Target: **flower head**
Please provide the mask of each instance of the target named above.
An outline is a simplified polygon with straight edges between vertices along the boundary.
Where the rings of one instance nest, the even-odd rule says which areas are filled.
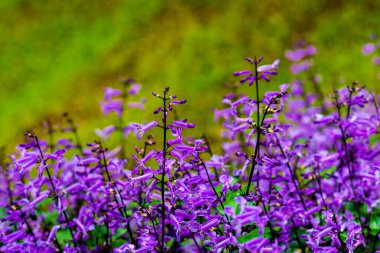
[[[262,58],[260,58],[256,61],[255,61],[250,58],[246,57],[246,60],[250,63],[255,65],[255,71],[253,72],[249,70],[245,70],[237,72],[234,73],[234,76],[245,76],[240,81],[240,83],[244,83],[248,81],[250,86],[254,83],[256,79],[262,79],[268,82],[270,81],[269,77],[267,76],[272,75],[276,75],[277,73],[276,68],[277,70],[280,61],[281,60],[277,59],[271,64],[267,65],[258,66],[258,63],[262,61]]]

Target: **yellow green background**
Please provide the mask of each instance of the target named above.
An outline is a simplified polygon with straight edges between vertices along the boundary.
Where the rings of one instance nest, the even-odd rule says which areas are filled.
[[[50,118],[55,122],[63,111],[69,112],[75,120],[85,141],[90,141],[94,138],[93,129],[105,126],[114,121],[113,117],[102,117],[98,102],[102,99],[103,86],[117,86],[119,77],[130,76],[143,85],[143,95],[149,98],[144,113],[126,112],[126,119],[138,122],[149,121],[158,101],[149,95],[153,91],[159,91],[168,86],[181,98],[187,98],[190,102],[181,108],[182,115],[198,125],[198,133],[206,132],[213,140],[218,134],[218,126],[213,122],[212,107],[220,107],[221,96],[228,91],[222,86],[226,82],[235,82],[232,72],[248,68],[244,56],[264,56],[264,63],[269,63],[277,58],[281,59],[279,74],[269,84],[261,83],[262,89],[276,89],[278,85],[290,81],[289,64],[284,58],[284,51],[291,48],[297,40],[304,39],[318,47],[318,53],[315,59],[315,70],[323,76],[321,88],[325,93],[331,92],[332,86],[345,85],[355,80],[379,91],[379,84],[374,77],[377,73],[369,58],[361,55],[361,46],[369,40],[369,36],[380,31],[380,1],[333,1],[329,0],[307,1],[281,1],[277,0],[259,1],[238,0],[232,1],[175,1],[139,0],[132,1],[81,0],[61,1],[32,0],[0,0],[0,146],[5,145],[8,150],[13,150],[13,146],[23,138],[23,132],[32,129],[42,132],[41,122]],[[247,92],[254,92],[246,88]]]

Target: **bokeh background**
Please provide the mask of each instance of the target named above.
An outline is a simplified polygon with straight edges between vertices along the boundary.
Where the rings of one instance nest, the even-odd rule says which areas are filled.
[[[264,56],[264,63],[270,63],[277,58],[281,59],[279,74],[268,84],[262,84],[263,89],[276,89],[279,84],[290,82],[289,63],[284,58],[284,51],[301,38],[318,47],[314,70],[323,76],[322,89],[326,94],[335,86],[344,85],[356,80],[379,91],[379,84],[374,77],[376,72],[370,58],[363,56],[361,52],[362,45],[369,41],[369,37],[380,31],[380,0],[356,1],[340,0],[296,1],[275,0],[259,1],[245,0],[223,1],[183,1],[133,0],[129,1],[105,0],[90,1],[86,0],[61,1],[57,0],[0,0],[0,146],[6,145],[7,150],[12,151],[15,144],[22,140],[24,132],[30,129],[42,131],[41,123],[49,118],[58,123],[61,112],[68,111],[75,120],[84,141],[90,141],[95,137],[93,129],[103,127],[113,122],[115,118],[102,116],[99,104],[105,86],[117,87],[119,78],[130,76],[143,85],[142,94],[148,98],[145,112],[126,112],[126,119],[137,122],[148,121],[158,102],[149,95],[152,91],[159,91],[168,86],[181,98],[187,98],[189,103],[180,110],[183,116],[195,123],[212,139],[218,135],[218,125],[214,123],[211,108],[221,107],[220,99],[227,90],[222,86],[226,82],[235,82],[232,72],[249,67],[244,60],[245,56]]]

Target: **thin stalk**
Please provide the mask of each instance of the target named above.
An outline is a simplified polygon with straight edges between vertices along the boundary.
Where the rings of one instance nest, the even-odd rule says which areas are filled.
[[[375,253],[374,252],[376,251],[376,245],[378,241],[379,237],[380,236],[375,236],[375,240],[374,240],[371,252]]]
[[[327,205],[325,201],[325,199],[323,195],[321,184],[321,179],[319,175],[319,168],[317,165],[317,176],[318,190],[321,196],[323,204],[326,210],[328,209]]]
[[[77,128],[74,123],[71,117],[66,113],[63,114],[63,115],[68,123],[70,127],[71,131],[74,135],[75,141],[77,145],[76,145],[79,152],[83,155],[83,147],[81,143],[81,140],[79,136]]]
[[[207,151],[209,154],[211,158],[213,156],[213,154],[210,143],[206,135],[204,133],[202,137],[204,139],[207,147]],[[213,167],[213,171],[216,177],[219,178],[219,176],[217,171],[215,167]]]
[[[28,230],[29,230],[29,232],[33,238],[36,243],[37,241],[37,239],[31,227],[28,222],[26,216],[24,220],[24,221],[27,226]]]
[[[289,162],[286,162],[287,167],[291,175],[292,182],[296,189],[303,207],[306,212],[307,208],[304,200],[299,187],[297,183],[296,177],[294,171],[292,170],[290,165]],[[286,155],[284,151],[277,135],[275,135],[276,137],[277,142],[281,152],[284,158],[288,160]]]
[[[380,122],[379,107],[378,103],[377,103],[375,95],[373,93],[370,95],[372,95],[375,108],[378,121]]]
[[[276,238],[276,235],[274,230],[273,229],[272,222],[271,224],[270,218],[268,214],[268,212],[265,204],[264,201],[261,201],[261,202],[263,205],[265,215],[268,217],[268,224],[271,232],[271,236],[273,240]]]
[[[260,123],[260,108],[259,93],[258,78],[259,80],[258,69],[258,63],[255,55],[255,72],[256,80],[255,78],[256,94],[256,101],[257,117],[257,125],[258,123],[259,121]],[[258,124],[257,127],[259,127]]]
[[[58,250],[58,252],[62,253],[63,252],[62,247],[59,242],[57,238],[57,237],[56,235],[53,241],[56,246]]]
[[[157,241],[159,245],[160,248],[161,246],[158,233],[154,222],[153,218],[148,210],[144,207],[140,205],[143,210],[145,210],[145,212],[148,216],[152,223],[152,224],[154,231],[155,236]]]
[[[257,137],[255,149],[253,157],[251,161],[252,162],[250,174],[247,189],[245,195],[248,195],[250,188],[251,183],[254,171],[254,167],[256,166],[256,158],[258,157],[259,153],[260,140],[261,132],[261,127],[263,126],[265,118],[271,105],[272,105],[272,101],[271,101],[265,110],[262,118],[260,123],[257,121],[256,125],[257,133]],[[257,80],[256,78],[256,82],[258,82]],[[259,110],[259,108],[256,109]],[[258,119],[256,119],[259,120],[259,116]]]
[[[213,191],[217,198],[217,199],[221,206],[223,210],[223,212],[225,208],[223,202],[219,196],[219,195],[216,190],[212,183],[209,173],[205,164],[204,165],[204,161],[200,158],[199,157],[202,166],[203,166],[206,172],[208,180],[209,183],[212,188]],[[228,223],[230,223],[230,220],[227,214],[224,211],[224,215]]]
[[[338,231],[337,234],[338,234],[338,238],[341,244],[342,250],[343,253],[347,252],[348,251],[347,247],[342,238],[340,231]],[[338,226],[337,219],[336,221],[336,216],[333,210],[331,210],[333,214],[333,219],[334,223]]]
[[[49,179],[49,181],[51,185],[53,190],[53,194],[55,199],[58,205],[58,199],[59,197],[54,184],[45,159],[42,151],[41,148],[37,135],[33,134],[30,136],[35,138],[37,145],[41,158],[41,162],[42,162]],[[74,233],[71,227],[70,227],[68,215],[64,209],[62,212],[65,218],[65,220],[66,224],[69,229],[72,239],[74,246],[77,247],[76,241],[75,241],[74,237]]]
[[[261,131],[259,121],[260,123],[260,107],[259,103],[260,103],[259,99],[259,95],[258,76],[258,64],[255,55],[254,67],[255,65],[255,72],[256,80],[255,78],[256,96],[256,108],[257,110],[256,117],[257,115],[256,122],[257,137],[255,149],[254,156],[252,160],[252,164],[250,172],[248,184],[246,192],[246,195],[248,195],[250,188],[253,176],[254,170],[256,163],[255,161],[259,153],[259,147]]]
[[[142,205],[143,204],[142,197],[142,191],[143,193],[142,187],[143,182],[140,183],[139,192],[139,198],[138,196],[139,205]],[[144,147],[144,151],[142,157],[143,158],[145,157],[148,145],[147,141],[145,141]],[[142,175],[143,173],[142,168],[140,168],[139,173],[139,175]]]
[[[8,202],[11,207],[13,203],[13,194],[11,188],[11,181],[9,177],[8,171],[6,170],[6,166],[3,160],[2,154],[0,154],[1,158],[0,163],[0,167],[2,171],[1,171],[5,176],[6,183],[7,187],[8,197]],[[2,150],[0,151],[1,153],[2,151]]]
[[[323,205],[327,211],[328,208],[324,198],[323,195],[321,184],[321,180],[319,174],[319,168],[317,165],[317,176],[318,190],[320,194],[322,199]],[[338,237],[340,241],[343,253],[346,252],[346,247],[341,237],[340,231],[338,231]],[[335,212],[331,209],[330,209],[333,213],[334,217],[336,217]],[[320,220],[322,220],[321,217],[321,212],[319,212],[320,216]],[[337,226],[337,222],[335,218],[334,220]]]
[[[203,252],[203,249],[202,251],[198,243],[199,242],[197,242],[193,232],[191,232],[191,235],[194,242],[198,250],[198,252],[201,252],[199,253]]]
[[[299,236],[297,227],[294,221],[293,217],[292,216],[291,220],[295,234],[298,245],[300,248],[302,252],[303,253],[307,252],[305,251],[305,247],[302,244]]]
[[[346,119],[348,119],[350,117],[351,107],[351,100],[353,92],[350,88],[348,88],[349,92],[348,104],[347,109]]]
[[[101,152],[103,156],[102,158],[103,162],[103,166],[105,170],[108,182],[110,183],[114,190],[113,191],[114,198],[116,203],[119,208],[119,211],[124,218],[126,219],[129,217],[127,213],[123,199],[120,191],[116,184],[113,182],[110,176],[108,168],[108,164],[107,164],[105,152],[100,141],[99,142],[100,152]],[[136,245],[135,239],[134,239],[132,231],[129,220],[127,223],[127,230],[133,244]],[[121,203],[119,203],[116,193],[117,194],[121,197],[120,198]]]
[[[107,251],[109,249],[109,245],[112,241],[112,239],[110,233],[109,225],[108,221],[108,217],[106,214],[105,216],[106,232],[105,237],[106,247]]]
[[[162,204],[161,217],[161,248],[161,253],[164,253],[165,247],[165,216],[165,173],[166,167],[167,145],[167,116],[168,114],[166,100],[167,102],[167,93],[168,89],[165,89],[164,93],[163,102],[163,119],[162,117],[163,125],[163,159],[161,177],[161,200]]]
[[[350,182],[351,189],[352,189],[355,201],[356,204],[354,206],[359,218],[359,222],[362,227],[364,227],[362,220],[361,212],[360,211],[357,200],[357,195],[354,187],[354,183],[353,183],[355,175],[354,174],[353,168],[351,167],[350,154],[349,155],[350,150],[348,148],[346,136],[345,132],[340,124],[339,127],[341,134],[341,140],[343,145],[345,156],[345,161],[349,172]],[[336,105],[338,112],[339,121],[341,121],[342,120],[341,116],[340,105],[338,102],[338,94],[336,90],[335,91],[335,99]],[[347,119],[350,115],[350,111],[348,108],[347,113]],[[351,96],[352,94],[350,89],[350,95],[349,97],[351,101]],[[364,233],[362,232],[363,233],[363,237],[364,237]],[[350,105],[347,106],[350,107]]]
[[[55,148],[54,141],[54,137],[53,133],[54,131],[50,120],[47,120],[48,133],[49,137],[49,148],[51,153],[53,153]]]
[[[309,78],[312,84],[318,99],[323,113],[326,114],[327,112],[327,110],[325,106],[324,107],[323,98],[323,94],[318,84],[315,80],[315,79],[312,74],[308,76],[310,77]]]
[[[126,145],[124,137],[124,130],[123,132],[124,121],[123,114],[125,110],[125,103],[127,98],[127,94],[126,87],[127,83],[126,81],[123,85],[121,97],[122,98],[121,107],[121,116],[120,114],[118,125],[119,125],[118,128],[120,135],[121,156],[122,161],[123,160],[126,158],[125,155]]]

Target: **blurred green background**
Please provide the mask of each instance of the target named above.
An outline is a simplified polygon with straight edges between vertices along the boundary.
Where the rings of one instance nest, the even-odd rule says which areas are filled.
[[[102,117],[99,105],[105,85],[117,87],[119,77],[130,76],[143,85],[143,93],[148,99],[144,113],[131,112],[126,114],[128,120],[139,122],[148,121],[158,102],[149,95],[153,91],[160,91],[167,86],[181,98],[187,98],[190,102],[181,109],[182,114],[201,128],[196,133],[206,132],[213,139],[218,135],[218,125],[214,123],[211,108],[220,107],[220,97],[228,91],[222,87],[225,82],[235,82],[232,72],[248,68],[244,56],[264,56],[264,63],[270,63],[277,58],[281,59],[279,74],[268,84],[262,84],[263,89],[276,89],[279,84],[292,80],[288,72],[289,64],[284,58],[284,51],[291,48],[297,40],[304,39],[318,48],[318,53],[315,59],[315,68],[323,77],[322,90],[327,93],[338,83],[346,84],[356,80],[378,90],[374,77],[376,72],[370,58],[361,55],[361,48],[370,35],[380,31],[380,1],[333,1],[329,0],[307,1],[302,0],[288,1],[269,0],[265,1],[240,0],[230,1],[177,1],[137,0],[133,1],[79,0],[66,1],[18,0],[0,0],[0,145],[6,145],[8,150],[13,150],[14,145],[22,140],[24,132],[29,129],[41,130],[41,122],[50,118],[56,119],[64,111],[69,112],[78,124],[80,133],[86,141],[94,139],[93,129],[103,127],[115,120],[111,117]]]

